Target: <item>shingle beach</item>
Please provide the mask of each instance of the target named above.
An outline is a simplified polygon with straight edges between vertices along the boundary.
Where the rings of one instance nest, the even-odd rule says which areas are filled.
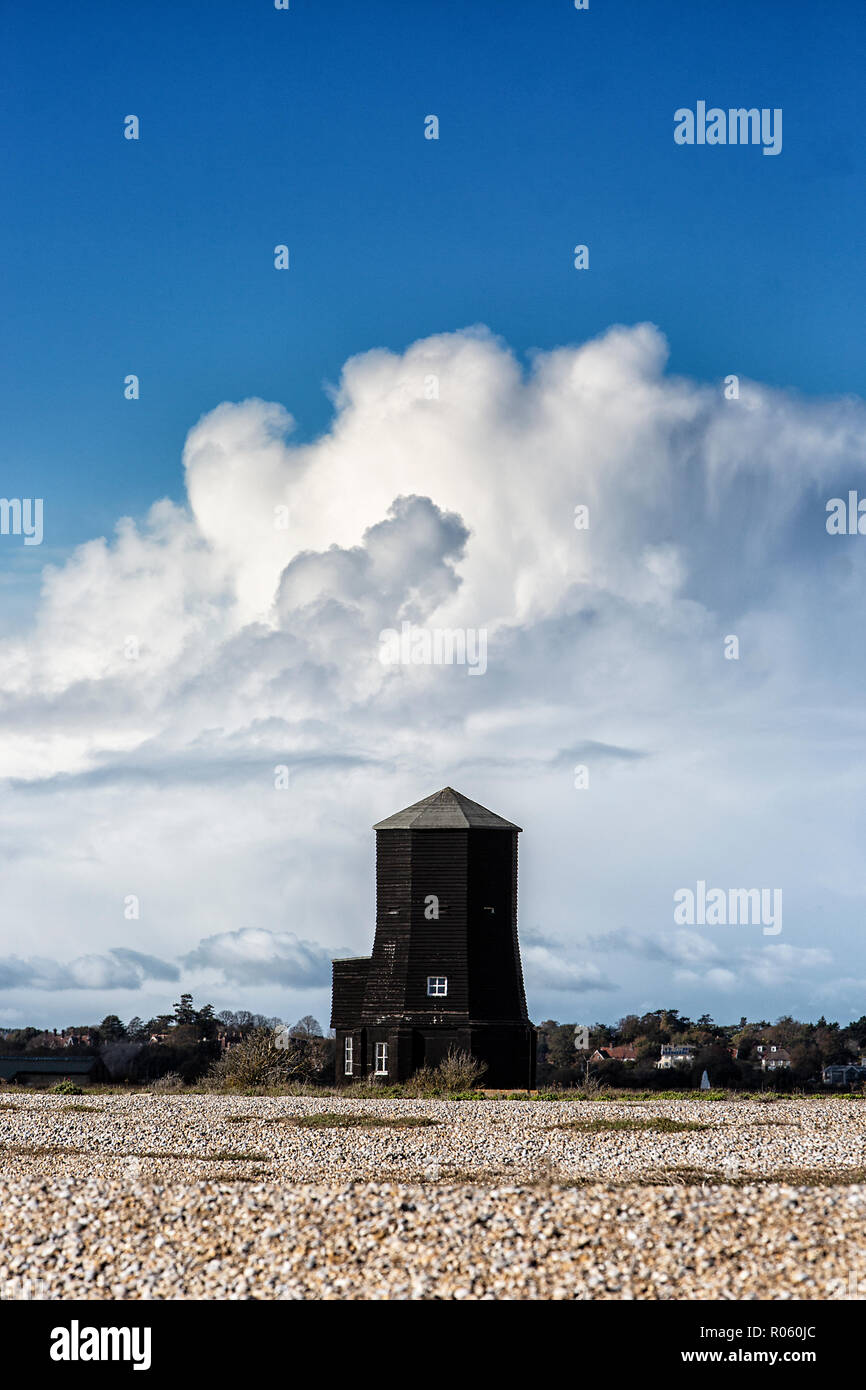
[[[388,1100],[207,1095],[49,1096],[7,1091],[0,1096],[0,1294],[7,1298],[428,1299],[848,1299],[852,1287],[866,1288],[866,1110],[859,1099],[758,1099],[589,1102]]]

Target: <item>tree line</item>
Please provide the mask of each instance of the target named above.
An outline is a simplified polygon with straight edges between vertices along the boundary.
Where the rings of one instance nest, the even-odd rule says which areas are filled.
[[[0,1055],[56,1055],[55,1049],[62,1048],[64,1056],[99,1055],[113,1081],[148,1082],[176,1073],[189,1085],[204,1077],[227,1049],[253,1034],[281,1030],[292,1042],[293,1052],[309,1056],[311,1074],[325,1080],[333,1070],[334,1041],[324,1037],[320,1023],[308,1014],[289,1027],[284,1020],[243,1010],[216,1012],[211,1004],[196,1008],[191,994],[183,993],[171,1012],[143,1020],[136,1016],[125,1023],[113,1013],[97,1024],[70,1027],[57,1034],[31,1027],[1,1030]]]
[[[547,1020],[539,1025],[539,1084],[574,1086],[584,1080],[588,1071],[607,1085],[665,1088],[678,1083],[698,1084],[705,1069],[713,1086],[749,1088],[766,1084],[769,1075],[776,1088],[820,1082],[823,1067],[838,1063],[857,1063],[866,1050],[866,1015],[845,1026],[821,1016],[815,1024],[784,1015],[771,1022],[767,1019],[752,1021],[743,1016],[737,1024],[717,1024],[707,1013],[694,1020],[674,1009],[659,1009],[640,1015],[628,1014],[612,1025],[597,1023],[587,1026],[588,1049],[576,1048],[578,1024]],[[690,1067],[667,1071],[655,1068],[663,1045],[688,1045],[696,1049]],[[791,1066],[769,1072],[761,1067],[760,1044],[786,1053]],[[591,1059],[594,1052],[625,1046],[637,1056],[635,1061]]]

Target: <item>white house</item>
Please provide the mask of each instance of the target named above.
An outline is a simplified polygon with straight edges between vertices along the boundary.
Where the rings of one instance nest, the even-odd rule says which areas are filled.
[[[688,1044],[679,1045],[662,1045],[660,1059],[655,1064],[657,1069],[684,1068],[691,1066],[695,1058],[696,1046]]]
[[[762,1070],[774,1070],[791,1068],[791,1055],[782,1047],[775,1044],[762,1043],[756,1045],[755,1051],[760,1060]]]

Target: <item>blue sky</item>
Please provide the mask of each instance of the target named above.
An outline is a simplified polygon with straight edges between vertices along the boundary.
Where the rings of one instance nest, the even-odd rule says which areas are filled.
[[[579,13],[568,3],[303,3],[216,3],[10,7],[3,18],[3,189],[8,214],[0,227],[4,333],[0,437],[8,493],[45,495],[51,515],[50,543],[62,546],[111,529],[118,514],[138,515],[158,495],[183,496],[177,456],[190,423],[224,399],[254,394],[288,403],[303,438],[317,434],[331,418],[324,383],[336,381],[346,357],[378,345],[401,349],[419,337],[482,322],[521,352],[584,340],[616,322],[654,321],[669,337],[671,369],[709,380],[733,371],[806,392],[861,392],[864,379],[864,148],[858,134],[864,16],[860,5],[768,4],[597,3]],[[764,159],[758,150],[682,148],[672,141],[673,111],[698,99],[784,108],[784,154]],[[570,250],[578,241],[590,246],[590,272],[575,273]],[[128,371],[141,377],[141,401],[125,402],[121,384]],[[291,272],[274,272],[272,247],[290,245]],[[140,142],[121,138],[127,113],[141,117]],[[423,117],[440,117],[440,141],[423,140]]]
[[[3,851],[11,907],[0,945],[0,1015],[50,1022],[163,1009],[173,976],[218,1003],[287,1016],[327,1012],[327,953],[370,946],[372,822],[448,783],[524,826],[521,909],[533,1016],[605,1017],[668,1004],[694,1013],[865,1012],[858,813],[842,813],[861,746],[859,627],[864,577],[856,538],[827,538],[824,500],[866,482],[864,467],[862,6],[804,4],[545,3],[303,3],[283,13],[258,3],[11,6],[2,18],[0,442],[3,496],[45,498],[44,545],[0,539]],[[673,891],[714,875],[725,886],[785,886],[785,936],[720,945],[697,933],[668,947]],[[490,628],[490,675],[406,671],[379,689],[375,634],[406,617]],[[674,144],[674,110],[697,103],[783,109],[783,151]],[[605,524],[576,551],[572,504],[597,498]],[[293,524],[283,551],[259,528],[285,494]],[[444,385],[435,421],[417,392],[432,362]],[[570,769],[596,757],[593,800],[581,802]],[[273,800],[273,766],[292,766],[291,810]],[[745,632],[742,663],[716,664],[723,635]],[[38,964],[21,966],[23,920],[44,940]],[[739,414],[721,401],[727,373],[744,382]],[[154,914],[131,921],[116,909],[132,893]],[[120,655],[128,633],[141,637],[141,664]],[[289,244],[291,270],[274,270],[275,244]],[[590,269],[573,269],[575,244],[589,245]],[[124,400],[126,374],[140,376],[141,399]],[[140,117],[140,140],[122,138],[127,114]],[[339,867],[314,838],[327,825]],[[423,139],[429,113],[439,116],[440,140]],[[40,572],[59,565],[40,599]]]

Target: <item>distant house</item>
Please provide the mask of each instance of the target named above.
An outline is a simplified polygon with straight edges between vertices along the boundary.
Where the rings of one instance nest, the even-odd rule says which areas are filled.
[[[755,1052],[760,1061],[762,1070],[774,1070],[787,1069],[791,1067],[791,1058],[786,1049],[776,1044],[763,1043],[755,1045]]]
[[[684,1068],[691,1066],[695,1059],[697,1048],[693,1045],[684,1044],[680,1045],[662,1045],[660,1058],[655,1064],[657,1069]]]
[[[620,1061],[627,1063],[637,1063],[637,1055],[632,1045],[622,1045],[599,1048],[595,1050],[589,1059],[590,1062]]]
[[[849,1085],[856,1084],[866,1081],[866,1067],[861,1060],[861,1064],[832,1064],[825,1067],[822,1073],[823,1083],[829,1085]]]
[[[109,1079],[108,1072],[99,1057],[45,1057],[26,1055],[14,1057],[0,1057],[0,1079],[14,1084],[47,1087],[64,1080],[70,1080],[80,1085],[97,1084]]]

